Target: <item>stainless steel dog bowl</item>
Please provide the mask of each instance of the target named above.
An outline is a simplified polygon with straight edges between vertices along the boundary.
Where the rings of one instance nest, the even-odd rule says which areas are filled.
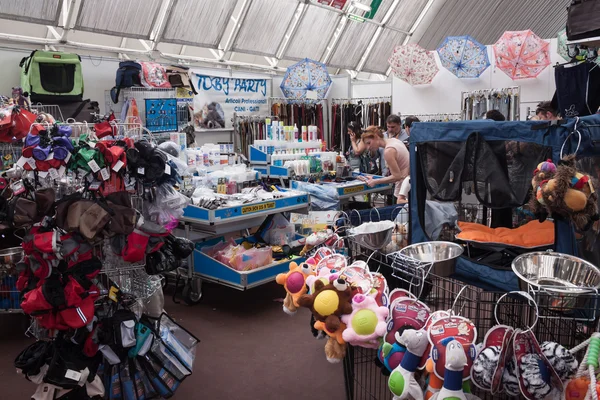
[[[521,255],[515,258],[512,263],[512,268],[516,275],[524,282],[549,291],[564,294],[582,294],[595,292],[600,286],[600,270],[592,264],[578,257],[560,253],[547,251],[549,252],[534,252]]]
[[[463,254],[464,248],[460,245],[455,243],[442,241],[433,241],[414,244],[406,247],[400,250],[400,254],[422,262],[429,262],[433,263],[431,271],[434,275],[445,277],[452,275],[455,271],[456,259]]]
[[[394,222],[390,221],[382,221],[378,222],[370,222],[364,223],[357,227],[350,230],[349,232],[354,238],[358,244],[373,250],[379,250],[388,244],[391,238],[392,233],[395,226]]]
[[[7,265],[14,265],[22,259],[24,253],[22,247],[11,247],[13,248],[0,249],[0,264]]]

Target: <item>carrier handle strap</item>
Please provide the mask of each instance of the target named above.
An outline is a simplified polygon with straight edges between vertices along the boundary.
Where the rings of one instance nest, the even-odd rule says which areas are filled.
[[[81,112],[85,106],[89,103],[90,103],[90,99],[85,99],[87,100],[83,100],[82,102],[68,119],[76,119],[76,118]]]
[[[33,50],[28,58],[27,58],[23,60],[26,64],[25,70],[25,74],[27,74],[29,70],[34,55],[37,51],[38,50]]]

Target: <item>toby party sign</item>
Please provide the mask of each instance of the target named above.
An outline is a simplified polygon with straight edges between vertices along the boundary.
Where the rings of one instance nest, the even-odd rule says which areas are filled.
[[[208,75],[196,72],[192,75],[197,93],[194,97],[194,127],[198,130],[231,128],[234,113],[242,115],[270,115],[268,108],[268,98],[271,88],[271,80],[267,78],[250,78]]]

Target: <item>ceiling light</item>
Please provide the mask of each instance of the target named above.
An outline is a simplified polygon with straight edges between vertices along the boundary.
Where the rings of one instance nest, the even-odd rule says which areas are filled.
[[[353,1],[352,4],[354,7],[358,9],[366,12],[370,12],[371,11],[371,7],[365,4],[361,3],[357,1]]]

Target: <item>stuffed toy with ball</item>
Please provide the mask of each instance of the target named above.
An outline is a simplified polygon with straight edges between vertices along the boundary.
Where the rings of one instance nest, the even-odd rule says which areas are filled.
[[[313,270],[308,264],[304,263],[299,265],[294,262],[290,262],[290,272],[279,274],[276,277],[276,282],[281,285],[283,285],[286,291],[286,296],[284,300],[283,307],[284,312],[291,315],[296,313],[298,305],[298,299],[303,295],[307,293],[308,289],[306,284],[307,278],[313,274]]]
[[[559,215],[572,221],[575,227],[581,231],[587,231],[599,217],[597,203],[597,197],[591,177],[578,171],[575,166],[575,155],[564,157],[557,167],[551,160],[540,163],[534,172],[532,183],[533,191],[530,205],[533,212],[543,221],[550,214]]]

